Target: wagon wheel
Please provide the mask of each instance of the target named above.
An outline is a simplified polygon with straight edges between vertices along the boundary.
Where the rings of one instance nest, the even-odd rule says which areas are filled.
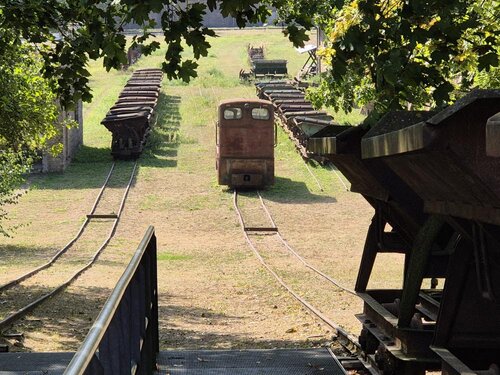
[[[359,336],[359,344],[360,344],[363,351],[367,354],[374,354],[378,348],[379,342],[375,336],[366,328],[363,328]]]
[[[380,370],[383,375],[399,375],[403,374],[408,375],[425,375],[426,371],[418,365],[399,360],[381,343],[375,353],[375,360]]]

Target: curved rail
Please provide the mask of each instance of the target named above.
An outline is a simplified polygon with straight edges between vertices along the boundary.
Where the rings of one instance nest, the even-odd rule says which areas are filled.
[[[81,236],[86,228],[90,221],[89,217],[87,215],[84,222],[75,236],[46,263],[36,268],[31,270],[15,279],[8,282],[0,286],[0,292],[14,286],[27,279],[33,276],[39,272],[52,266],[58,258],[64,254]],[[94,214],[98,204],[108,183],[113,171],[115,167],[115,162],[113,162],[109,172],[98,194],[89,214],[90,215]]]
[[[114,235],[131,186],[137,166],[137,162],[135,162],[132,172],[121,201],[120,206],[112,227],[107,237],[96,252],[94,254],[90,261],[76,272],[66,281],[48,293],[18,310],[8,316],[0,321],[0,329],[7,327],[15,321],[23,317],[46,300],[60,292],[68,286],[84,272],[94,264],[102,252],[107,246]],[[103,189],[102,188],[96,201],[99,202]],[[106,181],[109,181],[109,174],[108,177]],[[96,210],[94,206],[92,210]]]
[[[281,243],[298,259],[303,263],[303,265],[310,269],[334,285],[344,291],[350,294],[357,296],[356,292],[353,290],[344,286],[336,280],[331,277],[320,270],[316,268],[309,263],[289,245],[287,241],[282,237],[282,236],[278,229],[275,233],[276,233]],[[261,194],[257,191],[258,196],[262,207],[269,219],[277,229],[275,222],[265,204]]]
[[[324,315],[320,310],[316,308],[299,295],[289,286],[285,282],[266,262],[252,242],[245,229],[243,217],[237,203],[237,190],[234,190],[234,195],[233,202],[236,213],[237,213],[241,228],[247,243],[256,256],[259,261],[278,282],[286,290],[298,301],[316,316],[326,324],[332,328],[356,346],[359,347],[357,340],[353,335]],[[265,209],[266,213],[270,215],[266,207]],[[274,224],[274,221],[271,217],[271,220]],[[261,202],[263,204],[262,199]]]

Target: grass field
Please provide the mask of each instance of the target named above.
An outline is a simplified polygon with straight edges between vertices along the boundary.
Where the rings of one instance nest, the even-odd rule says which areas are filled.
[[[96,265],[47,307],[40,308],[14,328],[25,333],[25,340],[17,346],[19,350],[75,350],[130,258],[148,225],[155,225],[159,247],[158,265],[160,293],[161,348],[238,348],[307,347],[331,340],[331,332],[311,316],[297,303],[262,269],[244,242],[233,207],[231,191],[217,185],[215,171],[214,126],[217,103],[223,99],[238,97],[255,97],[254,88],[238,83],[238,71],[247,67],[246,44],[264,44],[268,57],[289,59],[289,72],[297,72],[307,57],[299,55],[277,30],[220,31],[220,37],[213,39],[208,57],[201,61],[197,78],[188,84],[180,81],[164,81],[159,102],[157,123],[149,141],[149,146],[139,161],[139,168],[116,235]],[[90,208],[112,162],[109,150],[112,135],[100,124],[131,72],[105,72],[96,61],[91,66],[94,101],[84,106],[84,145],[65,173],[30,177],[31,190],[9,211],[12,225],[22,225],[12,238],[0,238],[0,282],[7,280],[47,258],[72,238]],[[276,185],[263,194],[285,238],[310,262],[352,288],[354,283],[365,234],[373,211],[360,196],[347,192],[333,172],[317,165],[311,166],[325,191],[320,190],[284,133],[280,130],[276,158]],[[270,243],[264,256],[298,291],[320,307],[334,320],[353,331],[360,329],[353,314],[361,311],[361,302],[324,284],[284,254],[274,254]],[[379,260],[375,270],[376,285],[397,286],[399,257],[389,254]],[[142,59],[133,68],[160,67],[164,49]],[[116,179],[125,179],[130,169],[130,163],[122,162],[117,165]],[[359,114],[349,117],[339,113],[346,121],[359,122]]]

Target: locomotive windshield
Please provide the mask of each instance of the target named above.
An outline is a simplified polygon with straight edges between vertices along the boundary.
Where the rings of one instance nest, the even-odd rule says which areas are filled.
[[[241,119],[242,117],[242,109],[240,108],[235,107],[233,108],[228,108],[224,109],[224,114],[223,112],[224,119],[229,120],[237,119]]]
[[[270,116],[269,110],[266,108],[261,108],[253,108],[251,114],[253,119],[260,120],[269,120]]]

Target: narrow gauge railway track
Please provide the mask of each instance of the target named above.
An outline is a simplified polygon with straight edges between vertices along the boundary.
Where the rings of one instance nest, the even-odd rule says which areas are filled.
[[[116,173],[115,162],[111,167],[89,213],[76,235],[47,262],[8,282],[0,287],[0,331],[4,330],[16,321],[25,316],[35,308],[62,291],[67,287],[96,262],[99,256],[113,238],[138,166],[136,161],[121,195],[111,192],[110,181],[113,182],[113,174]],[[101,244],[95,252],[83,251],[77,248],[79,244],[84,248],[90,242],[84,243],[84,236],[90,232],[90,234],[105,234],[107,228],[98,228],[103,224],[109,224],[111,219],[111,227]],[[51,275],[56,275],[58,272],[68,278],[63,283],[51,282]],[[120,199],[117,212],[111,211],[117,207],[103,207],[115,202],[116,198]],[[45,284],[44,288],[39,286]]]
[[[262,265],[288,293],[320,320],[335,331],[338,336],[340,344],[349,352],[349,356],[340,359],[345,368],[353,371],[357,374],[379,374],[375,364],[372,359],[364,356],[356,337],[329,318],[319,309],[305,299],[288,284],[270,265],[261,254],[258,248],[259,246],[253,237],[254,234],[265,234],[275,236],[279,243],[291,254],[301,262],[303,266],[309,269],[326,281],[342,291],[343,292],[356,296],[356,292],[344,286],[339,282],[312,265],[295,250],[288,243],[281,234],[259,191],[255,192],[259,198],[260,208],[267,218],[268,225],[262,225],[262,221],[257,225],[248,225],[244,217],[246,215],[240,207],[238,203],[238,190],[234,189],[233,202],[244,237],[248,245],[259,261]],[[334,359],[337,359],[329,347],[328,350]]]
[[[343,176],[342,174],[333,163],[327,163],[329,164],[325,164],[331,169],[329,170],[333,171],[337,178],[340,182],[345,190],[346,191],[350,191],[350,187],[344,182],[344,179],[345,179],[349,185],[350,183],[345,178],[345,176],[343,180],[342,176]]]

